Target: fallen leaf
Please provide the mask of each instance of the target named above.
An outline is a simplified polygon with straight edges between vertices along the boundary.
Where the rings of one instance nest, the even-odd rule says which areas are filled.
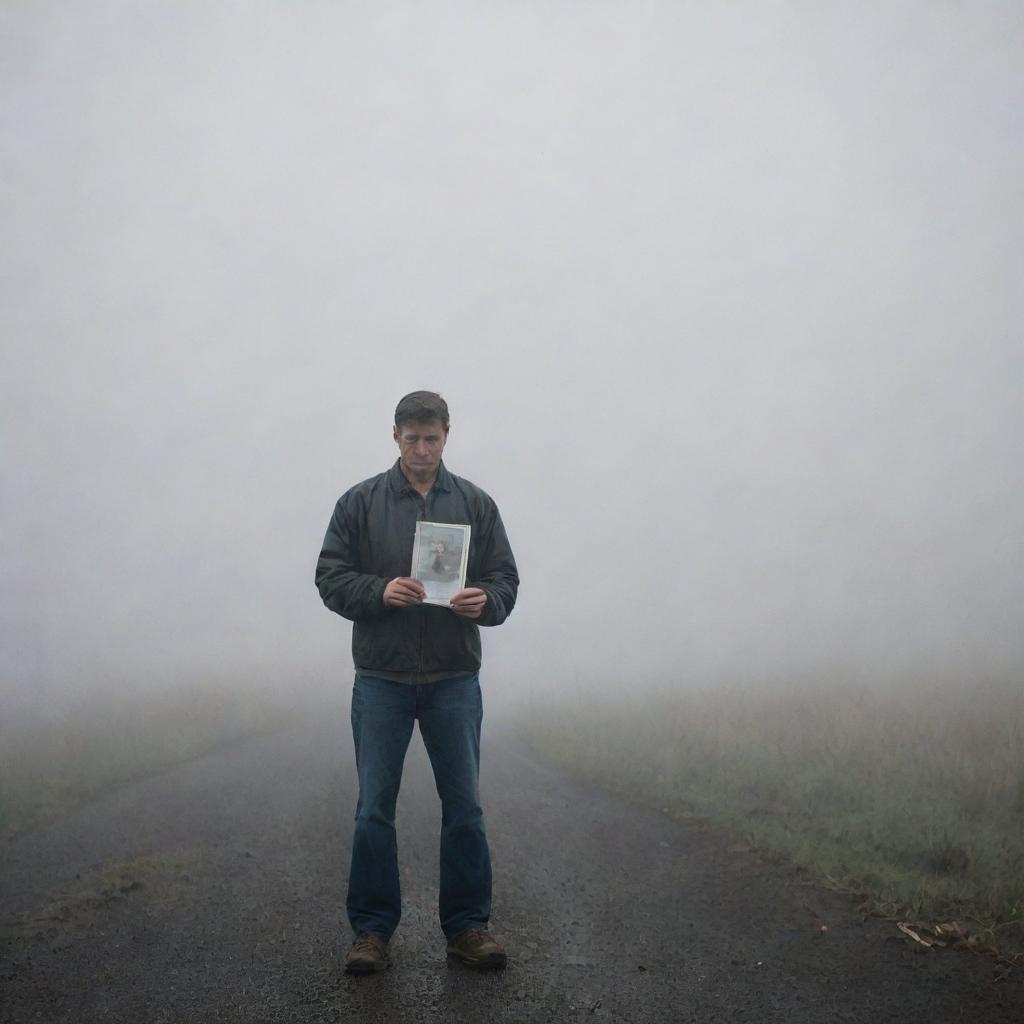
[[[928,940],[923,938],[905,922],[897,922],[898,929],[906,935],[923,946],[928,947],[935,945],[942,945],[932,940]]]

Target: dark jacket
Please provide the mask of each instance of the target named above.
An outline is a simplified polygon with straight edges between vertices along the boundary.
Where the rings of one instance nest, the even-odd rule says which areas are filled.
[[[368,674],[381,673],[410,682],[424,682],[477,672],[481,663],[479,627],[502,624],[514,607],[519,581],[515,562],[495,501],[469,481],[449,473],[442,462],[434,485],[425,499],[408,483],[397,460],[390,470],[352,487],[337,502],[316,567],[315,582],[325,606],[353,622],[352,649],[356,670]],[[382,600],[386,584],[397,576],[410,576],[416,520],[471,525],[466,585],[483,589],[489,597],[479,618],[473,621],[443,607],[425,604],[406,608],[388,608]]]

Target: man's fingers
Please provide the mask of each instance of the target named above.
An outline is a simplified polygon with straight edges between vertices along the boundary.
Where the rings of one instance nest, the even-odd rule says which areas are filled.
[[[465,588],[454,595],[450,602],[451,609],[458,614],[472,618],[477,618],[482,612],[487,600],[487,593],[479,588]]]
[[[391,581],[390,585],[417,593],[425,593],[424,588],[421,582],[415,578],[411,577],[398,577]]]
[[[392,580],[387,584],[384,594],[384,600],[387,605],[394,607],[405,607],[420,603],[425,596],[425,591],[422,585],[418,580],[408,577],[400,577]]]
[[[391,607],[406,607],[421,603],[427,595],[425,589],[420,581],[411,577],[398,577],[389,582],[385,589],[384,602]],[[479,617],[487,601],[487,593],[479,588],[465,588],[453,596],[449,606],[458,614],[473,618]]]

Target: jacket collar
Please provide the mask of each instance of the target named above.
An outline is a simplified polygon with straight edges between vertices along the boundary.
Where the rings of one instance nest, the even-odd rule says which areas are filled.
[[[408,492],[419,497],[419,494],[407,479],[401,469],[400,459],[396,459],[395,463],[388,472],[388,480],[390,488],[397,494]],[[432,487],[433,491],[451,492],[452,488],[451,476],[442,461],[438,468],[438,472]]]

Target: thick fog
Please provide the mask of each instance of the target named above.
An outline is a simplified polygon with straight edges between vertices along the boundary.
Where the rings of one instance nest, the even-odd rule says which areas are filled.
[[[439,389],[453,411],[445,464],[491,492],[501,509],[523,577],[518,607],[506,625],[484,633],[485,685],[508,695],[572,685],[627,688],[770,679],[897,682],[1019,675],[1024,660],[1022,254],[1024,17],[1016,3],[663,3],[8,3],[0,13],[2,106],[3,696],[6,703],[218,679],[268,681],[297,693],[317,679],[350,683],[349,624],[321,606],[312,569],[335,501],[346,488],[393,463],[392,412],[411,389]]]

